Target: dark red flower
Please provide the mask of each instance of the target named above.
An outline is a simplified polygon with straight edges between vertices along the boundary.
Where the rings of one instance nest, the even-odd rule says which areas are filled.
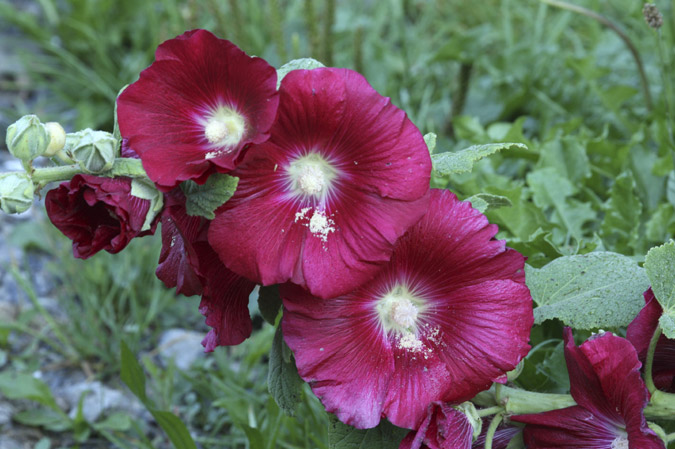
[[[389,260],[396,240],[423,215],[426,209],[431,166],[430,157],[422,135],[404,113],[375,91],[360,74],[347,69],[320,68],[291,71],[281,82],[279,116],[268,142],[251,148],[243,162],[233,174],[240,178],[237,192],[216,214],[209,236],[210,241],[226,265],[235,272],[267,286],[288,281],[307,287],[313,294],[325,298],[347,293],[373,276],[380,267]]]
[[[471,449],[474,429],[466,414],[446,403],[434,402],[428,406],[426,416],[417,431],[411,431],[400,444],[399,449]]]
[[[456,403],[468,400],[513,369],[529,350],[528,339],[533,322],[532,299],[524,281],[524,258],[520,253],[505,247],[504,241],[493,240],[498,229],[467,202],[460,202],[450,191],[432,190],[428,213],[397,242],[391,260],[374,278],[349,294],[324,301],[291,284],[281,285],[280,292],[284,302],[283,333],[285,340],[294,353],[299,373],[309,384],[329,412],[335,413],[342,422],[360,428],[374,427],[384,415],[396,426],[417,429],[425,416],[428,404],[437,401]]]
[[[506,449],[513,438],[522,431],[521,427],[512,426],[502,423],[497,427],[492,440],[492,449]],[[488,428],[491,420],[484,419],[482,425],[482,429],[481,433],[471,447],[473,449],[483,449],[485,446],[485,441]]]
[[[120,131],[140,157],[148,176],[163,190],[167,191],[189,178],[201,183],[214,171],[226,172],[234,169],[247,145],[264,142],[269,136],[269,130],[276,116],[278,102],[276,70],[261,58],[250,57],[229,41],[220,39],[205,30],[194,30],[161,44],[157,49],[155,62],[141,73],[139,80],[126,88],[117,100]]]
[[[251,335],[252,325],[248,309],[249,296],[255,287],[255,283],[237,275],[225,267],[207,242],[207,235],[210,221],[202,217],[187,215],[185,207],[185,197],[179,188],[166,195],[165,209],[162,218],[162,249],[156,275],[169,287],[176,287],[178,293],[189,295],[202,294],[200,311],[206,318],[206,324],[212,328],[202,343],[209,352],[214,350],[216,346],[239,344]]]
[[[133,238],[155,233],[156,219],[150,230],[142,231],[150,205],[149,201],[131,195],[131,179],[126,177],[110,178],[98,177],[90,175],[75,175],[70,181],[61,183],[59,187],[51,190],[46,195],[45,204],[48,216],[54,225],[65,235],[73,241],[73,253],[76,258],[87,259],[102,249],[115,254],[124,249]]]
[[[565,354],[571,387],[571,394],[578,405],[562,409],[537,414],[512,416],[510,420],[525,423],[524,438],[527,447],[533,449],[558,448],[571,448],[626,449],[630,448],[651,449],[665,449],[663,441],[648,427],[642,411],[648,402],[648,393],[640,374],[640,363],[635,350],[628,340],[606,333],[592,337],[579,347],[575,346],[571,328],[564,328]]]
[[[644,365],[651,339],[658,325],[658,322],[663,310],[650,287],[643,295],[646,304],[637,316],[628,327],[626,338],[634,345],[640,360]],[[669,339],[662,334],[659,339],[655,350],[652,371],[652,377],[656,387],[666,392],[675,393],[675,340]]]

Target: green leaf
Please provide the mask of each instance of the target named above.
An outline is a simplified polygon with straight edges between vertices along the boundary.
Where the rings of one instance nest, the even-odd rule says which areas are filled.
[[[188,215],[205,217],[210,220],[215,218],[214,211],[232,197],[237,187],[238,182],[238,178],[223,174],[216,173],[211,175],[204,185],[199,185],[193,181],[187,181],[181,184],[181,188],[186,197],[186,210]]]
[[[38,408],[36,409],[28,409],[17,413],[12,416],[12,418],[23,425],[35,427],[43,427],[52,431],[63,431],[71,428],[72,424],[68,417],[53,410],[42,408]]]
[[[294,70],[303,69],[309,70],[317,68],[325,67],[325,65],[318,61],[314,59],[310,58],[301,58],[292,60],[280,67],[277,71],[277,90],[280,85],[283,78],[290,72]]]
[[[249,445],[249,449],[265,449],[264,439],[261,432],[258,428],[254,428],[248,425],[241,423],[237,424],[245,433],[247,437]]]
[[[4,372],[0,374],[0,391],[7,399],[14,400],[26,399],[37,402],[59,412],[60,410],[48,386],[40,380],[27,373]]]
[[[659,321],[664,334],[669,338],[675,338],[675,241],[671,241],[663,245],[650,249],[646,257],[644,265],[645,269],[655,296],[664,311],[663,315]]]
[[[608,252],[594,252],[590,254],[561,257],[539,269],[526,265],[525,269],[527,285],[537,306],[534,310],[535,323],[539,324],[548,319],[559,319],[565,324],[578,329],[588,329],[627,326],[644,306],[642,294],[650,285],[644,269],[639,267],[632,259],[619,254]]]
[[[507,229],[516,237],[522,241],[528,241],[534,233],[541,229],[549,230],[553,227],[549,222],[541,209],[536,206],[529,200],[528,189],[519,186],[512,189],[502,189],[491,187],[487,189],[488,193],[495,195],[504,196],[512,203],[512,207],[489,210],[487,214],[490,221],[499,224],[500,229]]]
[[[153,182],[145,178],[133,178],[131,184],[131,195],[141,199],[148,200],[151,202],[143,225],[141,229],[143,231],[149,230],[155,217],[160,213],[163,207],[163,195],[155,186]]]
[[[510,207],[513,205],[507,197],[499,195],[495,195],[486,193],[478,193],[466,199],[467,201],[471,202],[473,207],[482,213],[484,213],[489,209],[495,209],[503,207]]]
[[[274,338],[269,358],[268,388],[270,393],[279,407],[289,416],[294,416],[298,405],[301,399],[301,390],[303,381],[299,376],[295,364],[293,360],[285,360],[284,353],[284,346],[286,346],[282,335],[281,326],[278,326]]]
[[[116,412],[111,414],[101,421],[93,424],[93,426],[97,431],[104,430],[118,431],[123,432],[129,430],[131,427],[131,420],[129,416],[125,413],[120,412]]]
[[[397,449],[409,430],[399,428],[384,420],[383,419],[377,427],[370,429],[358,429],[342,423],[332,416],[328,434],[329,440],[329,449]]]
[[[671,205],[675,206],[675,169],[668,174],[666,189],[666,196],[668,201]]]
[[[164,431],[176,449],[197,449],[197,447],[187,428],[180,418],[170,412],[153,409],[149,409],[150,412],[160,426]]]
[[[635,182],[632,173],[629,171],[623,173],[617,177],[610,191],[610,198],[604,206],[605,213],[605,217],[601,227],[601,236],[608,245],[608,247],[615,248],[619,251],[624,252],[629,248],[634,248],[638,239],[638,230],[642,213],[642,204],[635,191]]]
[[[264,320],[273,325],[276,323],[276,318],[282,305],[282,301],[279,292],[278,285],[274,285],[270,286],[261,286],[258,293],[258,308]]]
[[[124,341],[120,341],[121,355],[121,379],[138,399],[146,405],[147,401],[145,383],[145,376],[142,368],[129,348]]]
[[[114,118],[113,135],[118,143],[118,147],[121,146],[122,139],[121,134],[119,129],[117,109],[117,101],[115,101],[114,108]],[[130,84],[126,84],[125,86],[120,89],[118,93],[116,98],[118,98],[122,93]],[[119,154],[119,151],[116,152]]]
[[[568,179],[573,182],[578,182],[590,176],[591,174],[589,161],[584,147],[576,136],[568,136],[564,137],[556,136],[554,139],[546,142],[541,146],[541,154],[539,162],[541,167],[551,167],[558,171],[560,175]]]
[[[467,172],[471,171],[475,162],[483,158],[502,150],[514,147],[523,149],[527,149],[526,145],[519,143],[491,143],[493,144],[475,145],[463,150],[455,152],[448,152],[432,155],[433,166],[438,174],[444,176]]]
[[[429,153],[432,155],[436,147],[437,137],[438,136],[434,133],[428,133],[424,135],[424,140],[427,146]]]

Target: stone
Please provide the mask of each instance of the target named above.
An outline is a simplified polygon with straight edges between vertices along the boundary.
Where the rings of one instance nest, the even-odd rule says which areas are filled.
[[[188,369],[196,360],[203,357],[203,348],[200,342],[204,339],[204,334],[197,332],[180,329],[169,329],[162,334],[158,347],[159,355],[163,362],[167,365],[172,360],[177,368],[184,371]]]

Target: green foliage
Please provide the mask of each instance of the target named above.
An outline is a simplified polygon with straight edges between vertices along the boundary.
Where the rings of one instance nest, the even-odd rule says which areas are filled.
[[[585,255],[568,256],[559,258],[539,269],[526,265],[526,279],[534,300],[537,306],[534,311],[535,323],[539,324],[546,320],[555,318],[576,329],[614,328],[628,325],[644,305],[641,294],[650,286],[645,271],[629,258],[616,253],[604,252],[593,252]]]
[[[356,429],[342,423],[335,418],[332,418],[329,430],[329,449],[394,449],[398,447],[401,441],[409,430],[396,427],[384,419],[377,427],[370,429]]]
[[[277,88],[279,88],[282,80],[290,71],[303,69],[304,70],[310,70],[316,68],[325,67],[325,65],[318,61],[314,59],[310,58],[301,58],[299,59],[295,59],[281,66],[277,71]]]
[[[297,408],[301,398],[301,389],[303,382],[298,374],[292,354],[283,339],[283,338],[280,324],[276,330],[269,359],[269,363],[268,386],[270,393],[278,405],[284,412],[290,416],[295,416]]]
[[[279,293],[278,285],[273,285],[271,286],[260,286],[258,293],[258,307],[261,315],[266,322],[273,325],[276,323],[276,319],[282,304],[282,300]]]
[[[476,145],[457,152],[446,152],[432,155],[432,160],[434,169],[439,175],[444,176],[470,172],[475,162],[499,151],[513,147],[528,149],[525,145],[518,143],[501,143],[499,144],[490,144]]]
[[[663,314],[658,321],[663,332],[668,338],[675,338],[675,241],[671,241],[661,246],[653,248],[647,254],[644,265],[653,291],[656,298],[663,309]]]
[[[205,217],[210,220],[215,218],[214,211],[232,197],[237,187],[239,179],[228,175],[218,173],[210,176],[204,185],[200,185],[190,180],[182,183],[181,188],[186,197],[186,210],[188,215]]]

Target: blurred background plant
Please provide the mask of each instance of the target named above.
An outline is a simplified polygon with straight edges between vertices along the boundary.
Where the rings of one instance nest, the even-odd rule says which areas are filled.
[[[191,28],[206,28],[277,67],[293,58],[312,56],[328,65],[353,68],[364,74],[371,84],[406,112],[423,133],[438,133],[437,153],[490,142],[521,142],[529,149],[509,149],[477,163],[472,172],[449,179],[434,175],[434,186],[451,188],[461,198],[481,197],[488,203],[486,215],[501,228],[499,236],[528,257],[528,264],[538,268],[558,257],[598,250],[616,251],[641,262],[648,248],[675,236],[675,180],[671,110],[675,13],[672,2],[657,1],[665,22],[658,31],[647,26],[642,15],[643,3],[632,0],[578,0],[575,4],[598,14],[605,22],[571,10],[556,1],[486,0],[474,3],[461,0],[205,0],[140,2],[128,0],[3,0],[0,4],[0,129],[24,114],[35,113],[44,121],[61,121],[69,132],[86,127],[112,130],[113,103],[119,89],[132,81],[152,62],[156,45]],[[117,415],[83,416],[77,404],[63,404],[61,384],[75,374],[120,391],[120,341],[125,341],[140,357],[157,407],[177,413],[203,448],[326,448],[328,420],[307,388],[296,419],[284,415],[266,393],[267,357],[275,329],[262,322],[252,301],[258,332],[244,344],[193,360],[185,367],[165,356],[167,329],[206,332],[196,298],[177,297],[153,276],[159,249],[159,237],[139,239],[119,255],[100,254],[85,262],[72,259],[69,242],[39,216],[29,222],[3,217],[0,249],[12,248],[16,256],[0,258],[0,302],[14,307],[0,315],[0,392],[9,399],[30,399],[33,406],[0,400],[11,412],[0,424],[38,447],[168,447],[168,442],[150,418],[132,410]],[[559,321],[548,321],[533,330],[532,350],[518,385],[539,391],[562,392],[567,388]],[[183,336],[197,355],[201,349],[194,333]],[[40,288],[37,269],[51,279],[52,288]],[[639,56],[639,63],[619,34],[624,33]]]

